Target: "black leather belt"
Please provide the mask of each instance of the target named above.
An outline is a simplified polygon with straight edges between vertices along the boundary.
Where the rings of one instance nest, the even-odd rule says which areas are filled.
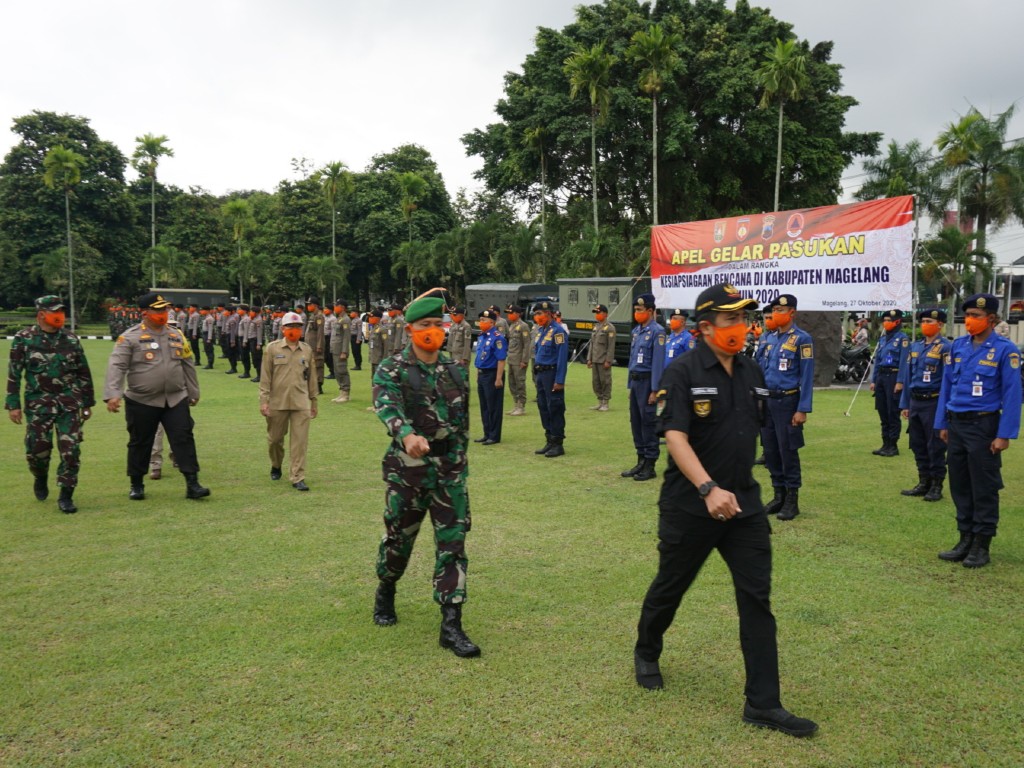
[[[543,372],[555,370],[558,367],[555,365],[534,365],[534,370],[537,372]]]
[[[631,380],[645,380],[651,378],[651,372],[630,372],[629,376]]]
[[[911,391],[911,398],[915,400],[923,401],[937,399],[939,396],[939,391],[931,392],[915,392]]]
[[[957,421],[970,421],[993,415],[998,415],[999,411],[974,411],[956,412],[947,410],[946,414],[948,420]]]
[[[898,367],[879,367],[879,373],[898,373],[899,369]]]
[[[787,390],[773,390],[768,393],[771,398],[781,398],[794,395],[799,393],[799,388],[795,389]]]

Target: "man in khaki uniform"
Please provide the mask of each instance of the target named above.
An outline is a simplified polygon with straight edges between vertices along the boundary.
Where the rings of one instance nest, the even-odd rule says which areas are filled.
[[[615,358],[615,348],[616,334],[614,326],[608,319],[608,308],[604,305],[599,304],[594,307],[595,322],[588,350],[587,365],[592,371],[592,387],[599,403],[589,409],[600,411],[607,411],[612,391],[612,373],[611,368]]]
[[[367,313],[367,322],[369,330],[368,338],[371,375],[371,381],[382,360],[389,356],[388,349],[388,338],[390,331],[390,325],[383,322],[383,310],[376,308]],[[365,410],[373,412],[375,408],[371,406]]]
[[[526,380],[528,367],[532,354],[531,333],[530,326],[521,319],[523,309],[516,305],[508,305],[507,310],[508,317],[507,354],[506,367],[509,377],[509,388],[513,396],[514,408],[507,415],[514,416],[524,415],[527,396]]]
[[[282,319],[283,339],[271,342],[266,348],[260,374],[260,412],[267,419],[268,441],[272,480],[279,480],[282,475],[281,468],[284,455],[284,436],[289,433],[290,481],[296,490],[309,491],[305,479],[305,465],[308,441],[309,421],[317,416],[317,404],[318,386],[313,369],[315,361],[311,347],[300,340],[303,322],[297,313],[286,313]]]
[[[470,325],[465,319],[465,306],[456,306],[451,313],[451,324],[449,330],[447,342],[447,351],[454,361],[468,370],[472,344],[472,330]]]
[[[496,318],[495,322],[496,330],[508,339],[509,323],[502,315],[501,309],[495,305],[491,305],[487,310],[494,313]]]
[[[126,423],[130,438],[128,445],[128,471],[131,487],[129,498],[133,500],[145,499],[143,479],[148,467],[156,430],[162,424],[179,469],[186,479],[187,499],[197,499],[209,496],[210,491],[198,483],[199,464],[197,459],[190,408],[198,403],[200,395],[194,360],[189,344],[181,331],[167,326],[170,303],[157,293],[149,293],[139,298],[138,304],[142,311],[142,321],[128,329],[117,339],[108,363],[103,399],[111,413],[118,413],[123,398],[125,403]]]
[[[314,361],[318,390],[321,394],[324,377],[325,355],[329,350],[325,349],[325,319],[320,307],[320,298],[312,295],[307,301],[307,316],[303,338],[305,342],[311,349]]]
[[[335,314],[337,319],[335,329],[330,341],[330,351],[333,362],[334,374],[339,386],[339,395],[330,402],[341,403],[348,402],[350,398],[351,380],[348,368],[348,359],[351,347],[351,336],[349,330],[349,321],[346,304],[342,301],[337,299],[334,308]]]

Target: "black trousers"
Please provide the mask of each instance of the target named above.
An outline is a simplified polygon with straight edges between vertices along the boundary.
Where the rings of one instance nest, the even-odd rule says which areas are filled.
[[[956,509],[958,531],[991,536],[996,535],[999,518],[999,492],[1003,487],[1001,475],[1001,454],[991,454],[990,444],[997,436],[1000,414],[996,413],[967,421],[949,419],[948,424],[948,477],[950,494]]]
[[[329,374],[329,378],[335,378],[334,355],[330,353],[330,347],[332,340],[332,336],[325,336],[324,343],[324,348],[327,352],[325,355],[325,364]]]
[[[189,340],[191,348],[192,348],[195,360],[195,364],[198,368],[201,364],[202,353],[199,335],[189,335]]]
[[[262,341],[258,342],[261,346],[257,347],[258,339],[250,339],[247,343],[248,351],[248,355],[251,361],[256,377],[259,377],[262,365],[263,354],[262,345]],[[248,366],[245,371],[248,373]]]
[[[227,351],[228,358],[231,372],[237,372],[237,365],[239,358],[240,351],[238,346],[239,342],[236,341],[234,346],[229,345]]]
[[[556,377],[556,370],[547,370],[545,371],[536,371],[534,381],[536,387],[538,410],[545,436],[550,439],[565,440],[565,390],[553,391]]]
[[[774,488],[800,489],[802,483],[802,477],[799,450],[804,445],[803,426],[793,427],[790,423],[799,403],[799,393],[778,398],[770,398],[767,402],[768,417],[765,426],[760,430],[766,465],[771,477]]]
[[[362,362],[362,342],[358,342],[355,336],[351,336],[350,353],[355,366],[361,368]]]
[[[207,362],[207,366],[211,368],[213,367],[215,356],[215,346],[213,341],[204,341],[204,346]]]
[[[770,595],[772,562],[769,524],[765,515],[758,515],[721,522],[707,516],[678,512],[673,514],[670,533],[660,532],[658,572],[645,597],[638,627],[637,654],[646,661],[657,661],[662,653],[664,635],[671,624],[682,599],[713,549],[717,549],[729,568],[733,581],[740,625],[740,641],[746,672],[745,696],[752,707],[766,709],[780,707],[776,622],[770,608]],[[699,659],[699,648],[693,648],[691,658]]]
[[[250,340],[242,341],[241,339],[236,343],[240,346],[239,353],[241,362],[245,376],[251,375],[251,369]]]
[[[478,369],[477,379],[478,399],[480,403],[481,423],[486,439],[497,441],[501,440],[503,413],[504,387],[499,388],[495,387],[497,380],[497,369]]]
[[[911,400],[909,404],[908,430],[910,447],[914,455],[919,474],[938,480],[944,479],[946,475],[946,444],[939,438],[939,430],[933,429],[937,408],[938,398],[925,400]]]
[[[129,435],[127,473],[129,477],[142,477],[148,472],[153,444],[158,425],[162,424],[173,455],[182,474],[196,474],[199,470],[193,433],[194,422],[191,417],[188,400],[184,399],[174,407],[155,407],[134,402],[126,397],[125,402],[126,425]]]
[[[634,447],[637,455],[647,459],[657,460],[660,455],[659,440],[657,433],[656,405],[649,404],[649,396],[651,392],[651,376],[642,376],[634,379],[630,373],[629,389],[630,421]]]
[[[894,391],[898,376],[897,372],[879,372],[874,391],[876,409],[880,417],[882,439],[895,444],[898,440],[902,429],[899,404],[900,394]]]

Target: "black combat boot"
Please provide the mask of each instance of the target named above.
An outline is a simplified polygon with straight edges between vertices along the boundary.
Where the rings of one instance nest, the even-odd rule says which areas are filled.
[[[926,474],[920,474],[918,484],[910,489],[900,491],[901,495],[910,497],[925,496],[930,490],[932,483],[931,479]]]
[[[782,506],[777,513],[777,520],[786,521],[794,519],[799,513],[798,500],[799,494],[799,490],[795,488],[785,489],[785,500]]]
[[[396,591],[396,586],[394,582],[380,581],[375,595],[373,619],[374,623],[379,626],[391,626],[397,623],[397,616],[394,603]]]
[[[768,515],[774,515],[780,511],[786,499],[786,489],[783,487],[773,487],[774,493],[773,499],[765,506],[765,513]]]
[[[970,547],[969,553],[962,563],[963,567],[968,568],[980,568],[990,563],[990,557],[989,550],[992,537],[985,535],[979,534],[974,536],[973,542]]]
[[[923,498],[924,501],[933,502],[942,500],[943,478],[932,478],[927,492]]]
[[[552,437],[548,434],[546,434],[546,442],[543,447],[533,452],[537,455],[543,455],[547,453],[547,451],[551,449],[553,444]]]
[[[37,500],[42,501],[47,500],[49,492],[48,485],[48,478],[46,474],[35,476],[34,485],[34,494]]]
[[[896,440],[890,440],[885,442],[885,444],[878,455],[884,457],[894,457],[899,455],[899,452]]]
[[[974,537],[971,532],[961,531],[958,543],[952,549],[938,553],[939,558],[946,561],[957,562],[962,561],[967,557],[968,553],[971,548]]]
[[[881,447],[872,451],[872,455],[883,455],[883,452],[887,450],[889,442],[887,439],[883,438],[883,443]]]
[[[636,481],[645,481],[654,479],[658,476],[655,470],[656,459],[644,459],[642,468],[632,477]]]
[[[471,657],[478,657],[481,653],[480,648],[473,643],[464,632],[461,625],[461,604],[441,604],[442,619],[439,643],[441,647],[449,649],[457,656],[464,658]]]
[[[551,438],[551,445],[548,451],[544,455],[549,458],[563,456],[565,453],[563,446],[564,438]]]
[[[66,514],[72,514],[78,512],[77,507],[74,503],[72,498],[74,492],[74,488],[66,487],[61,487],[58,503],[58,507],[60,511]]]
[[[129,499],[134,500],[143,500],[145,496],[143,476],[132,476],[130,479],[130,488]]]
[[[200,485],[197,478],[197,474],[193,473],[189,474],[185,474],[187,492],[185,498],[192,499],[198,499],[206,497],[210,495],[210,490]]]
[[[637,464],[630,469],[622,472],[619,475],[624,478],[634,477],[639,472],[643,469],[645,460],[642,455],[638,454],[637,459]]]

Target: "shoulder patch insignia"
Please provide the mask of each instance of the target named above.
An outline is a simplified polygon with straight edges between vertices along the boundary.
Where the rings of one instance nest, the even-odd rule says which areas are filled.
[[[562,344],[565,342],[565,338],[564,334],[560,333],[556,333],[554,336],[554,340],[556,344]]]
[[[123,335],[119,335],[116,341],[117,344],[120,344],[124,343],[125,339]]]
[[[902,347],[906,348],[907,347],[909,343],[908,339],[904,338],[902,342]]]
[[[801,357],[805,359],[813,359],[813,346],[809,344],[804,344],[806,345],[801,345]]]
[[[500,350],[503,346],[501,340],[499,339],[494,342],[495,347]]]
[[[1009,363],[1011,368],[1016,369],[1020,368],[1020,354],[1011,354],[1009,357]]]
[[[665,343],[665,336],[663,335],[659,335],[658,338],[658,342],[659,346],[663,346]]]

